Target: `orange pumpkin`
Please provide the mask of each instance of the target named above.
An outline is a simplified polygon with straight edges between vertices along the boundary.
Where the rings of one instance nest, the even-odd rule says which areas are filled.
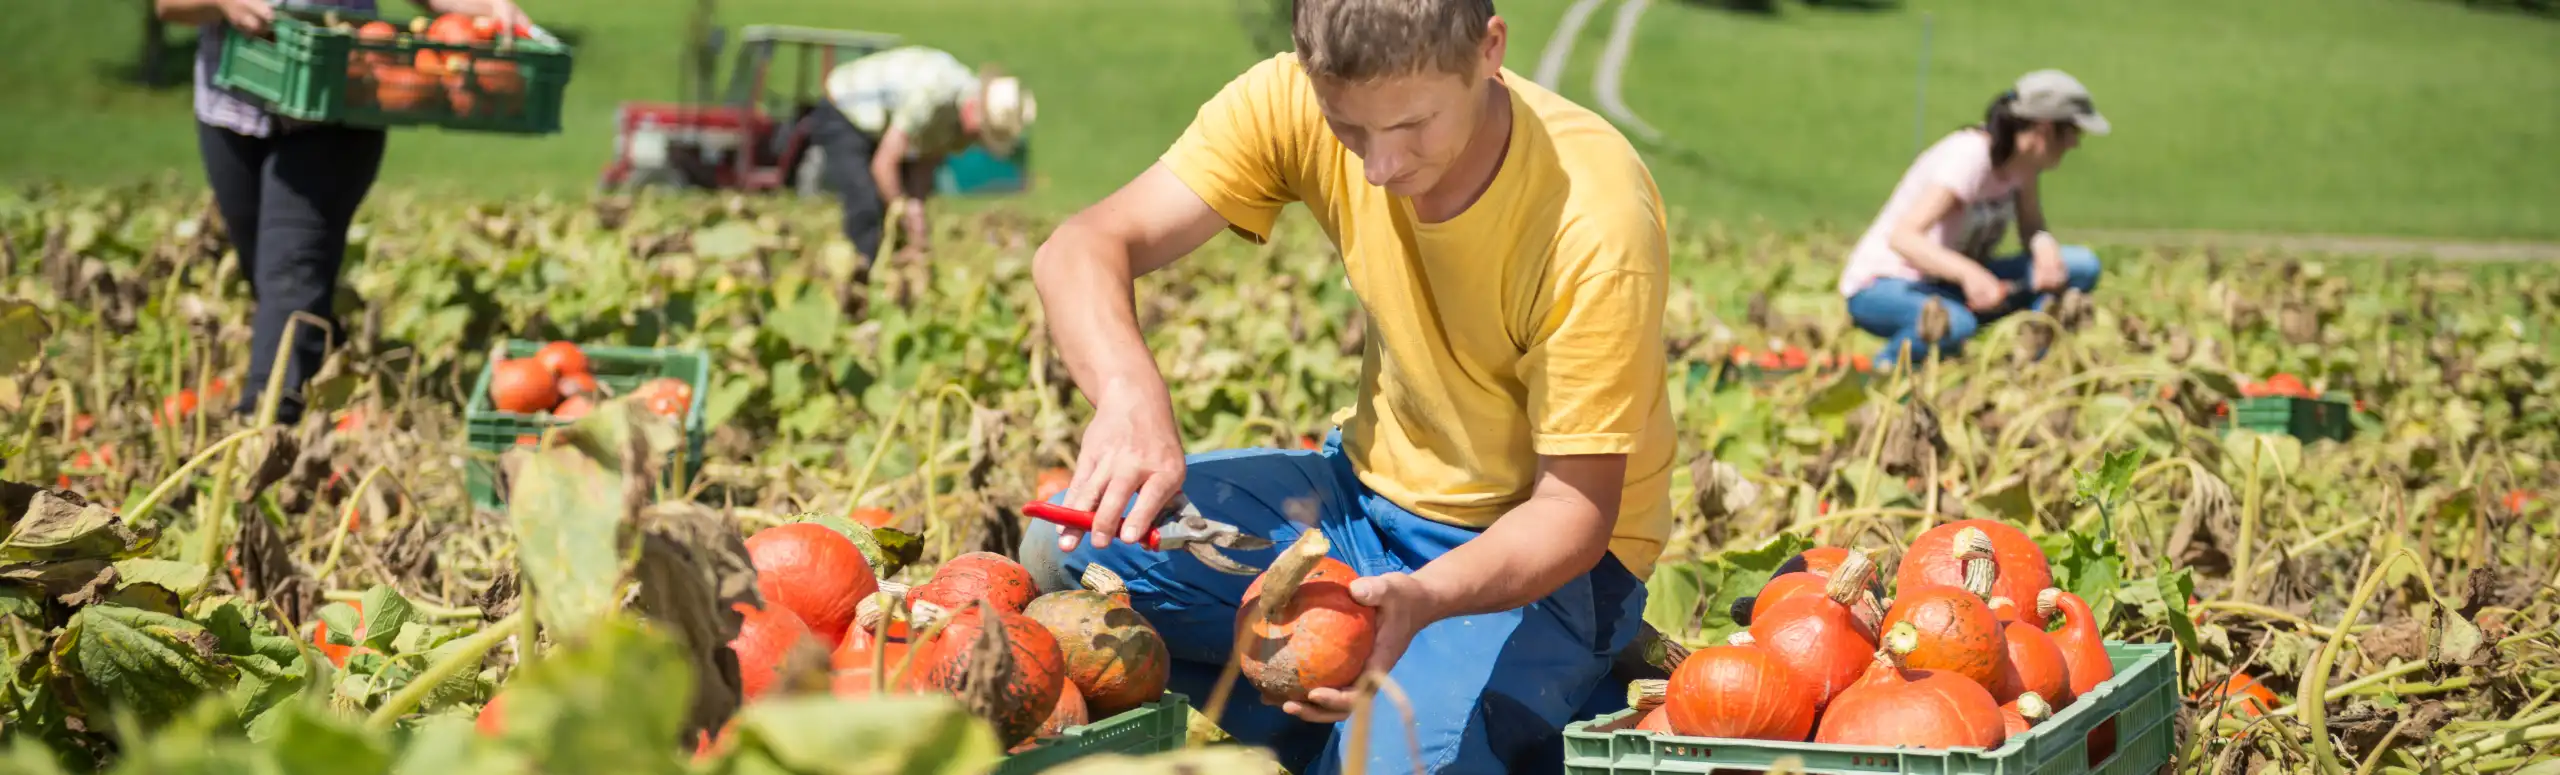
[[[2071,692],[2067,665],[2061,649],[2046,631],[2022,621],[2019,616],[2019,608],[2006,598],[1993,598],[1989,603],[1995,617],[2002,624],[2002,637],[2006,651],[2000,665],[2001,684],[1993,689],[1995,698],[2005,703],[2013,701],[2026,694],[2033,694],[2067,706],[2076,695]]]
[[[1912,542],[1896,575],[1897,592],[1929,584],[1963,588],[1967,586],[1966,542],[1958,539],[1968,530],[1978,531],[1989,539],[1997,574],[1989,591],[1979,593],[1984,597],[1997,596],[2017,601],[2031,601],[2038,592],[2053,585],[2050,565],[2040,547],[2019,528],[1993,520],[1974,519],[1945,523],[1924,532]],[[2028,623],[2041,628],[2048,623],[2041,613],[2022,611]]]
[[[1062,591],[1037,598],[1026,609],[1025,614],[1046,627],[1057,637],[1066,662],[1068,678],[1092,713],[1105,717],[1133,709],[1164,695],[1172,660],[1165,642],[1128,603],[1123,579],[1103,565],[1093,563],[1082,576],[1086,589]]]
[[[2008,738],[1999,705],[1980,683],[1954,674],[1905,668],[1901,659],[1913,652],[1920,635],[1908,622],[1890,626],[1876,660],[1858,682],[1839,695],[1824,714],[1814,739],[1816,743],[1844,745],[1902,746],[1933,750],[1961,747],[1997,748]]]
[[[1780,600],[1763,613],[1755,615],[1747,632],[1754,642],[1788,664],[1813,689],[1817,712],[1855,681],[1871,662],[1876,643],[1877,615],[1868,587],[1876,570],[1870,558],[1858,552],[1836,570],[1824,595],[1799,595]]]
[[[1679,734],[1686,736],[1801,741],[1813,730],[1818,691],[1775,654],[1755,646],[1729,645],[1708,648],[1690,654],[1673,673],[1667,691],[1666,708],[1671,726]]]
[[[1240,627],[1244,632],[1242,675],[1269,700],[1305,700],[1312,689],[1348,687],[1362,675],[1376,635],[1376,610],[1353,599],[1349,586],[1359,575],[1349,565],[1324,555],[1331,545],[1319,530],[1310,528],[1248,587],[1239,608]]]
[[[941,690],[961,695],[997,731],[1001,742],[1009,747],[1031,738],[1055,709],[1066,682],[1063,654],[1054,636],[1035,621],[1019,613],[974,600],[969,605],[950,614],[950,619],[935,636],[916,647],[915,670],[907,679],[908,688]],[[972,672],[977,663],[982,638],[1003,642],[1004,663],[991,667],[992,684],[972,685]]]

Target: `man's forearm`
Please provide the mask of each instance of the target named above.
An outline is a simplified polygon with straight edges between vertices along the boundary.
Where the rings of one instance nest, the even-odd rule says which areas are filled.
[[[1614,520],[1593,503],[1578,498],[1532,497],[1503,516],[1481,534],[1426,564],[1412,575],[1434,590],[1440,609],[1436,619],[1508,610],[1534,603],[1596,566],[1606,554]]]
[[[1167,390],[1138,329],[1134,305],[1134,278],[1127,246],[1077,228],[1072,223],[1057,230],[1036,254],[1033,266],[1035,285],[1047,318],[1050,337],[1081,391],[1096,405],[1130,396],[1163,396]]]

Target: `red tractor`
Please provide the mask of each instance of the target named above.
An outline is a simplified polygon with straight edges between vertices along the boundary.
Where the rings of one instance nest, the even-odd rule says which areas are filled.
[[[727,88],[716,101],[626,102],[617,110],[616,156],[603,172],[599,184],[606,189],[653,186],[762,191],[789,189],[804,195],[821,194],[821,150],[810,145],[810,114],[823,96],[823,80],[836,65],[901,44],[898,36],[882,33],[768,25],[745,26]],[[940,194],[1017,190],[1022,187],[1023,149],[1008,159],[995,159],[976,149],[946,161],[936,178]],[[705,61],[717,57],[723,42],[716,27],[707,39]],[[695,77],[694,94],[710,94],[709,73]]]

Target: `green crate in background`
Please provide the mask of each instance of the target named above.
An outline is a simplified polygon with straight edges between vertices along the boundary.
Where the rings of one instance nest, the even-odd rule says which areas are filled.
[[[306,121],[369,127],[432,126],[455,130],[523,134],[551,134],[560,131],[562,97],[571,74],[571,54],[563,45],[516,37],[485,46],[438,43],[411,34],[389,41],[359,39],[353,31],[329,27],[320,13],[306,10],[279,11],[266,38],[231,29],[226,34],[213,83],[265,100],[269,112]],[[521,83],[515,89],[497,88],[496,74],[477,67],[448,77],[431,77],[410,94],[417,104],[397,108],[384,105],[374,75],[384,68],[414,70],[420,51],[440,57],[459,53],[481,63],[505,63]],[[378,18],[351,11],[333,11],[336,17],[358,27]],[[407,21],[379,18],[405,31]]]
[[[679,489],[687,487],[700,468],[707,429],[705,420],[709,357],[701,351],[687,349],[581,345],[592,374],[608,395],[623,395],[650,380],[665,377],[679,378],[692,386],[693,401],[682,424],[686,441],[680,451],[682,467],[675,466],[672,455],[666,470],[671,485]],[[538,438],[548,429],[568,424],[547,414],[533,415],[497,411],[491,403],[488,393],[496,360],[494,356],[480,371],[465,409],[465,430],[471,454],[465,460],[466,483],[476,506],[492,509],[503,508],[505,497],[498,485],[499,471],[495,456],[508,451],[522,436]],[[508,359],[533,357],[546,342],[507,340],[500,351]]]
[[[1111,717],[1067,729],[1059,737],[1042,740],[1034,747],[1009,757],[993,771],[993,775],[1027,775],[1056,767],[1085,756],[1106,753],[1140,755],[1174,750],[1185,742],[1188,728],[1188,705],[1185,695],[1169,692],[1157,700]]]
[[[2105,646],[2117,674],[2024,735],[2012,736],[1998,749],[1929,750],[1657,735],[1634,729],[1635,711],[1627,710],[1570,725],[1564,733],[1566,775],[1644,775],[1755,771],[1791,755],[1810,773],[1926,773],[1930,775],[2055,775],[2087,773],[2106,775],[2151,775],[2175,758],[2174,718],[2181,708],[2174,645],[2110,642]],[[2117,744],[2111,756],[2099,762],[2089,762],[2088,735],[2113,720]]]
[[[2230,405],[2229,425],[2261,433],[2291,435],[2304,441],[2331,440],[2344,441],[2354,434],[2353,405],[2345,401],[2271,396],[2240,399]]]

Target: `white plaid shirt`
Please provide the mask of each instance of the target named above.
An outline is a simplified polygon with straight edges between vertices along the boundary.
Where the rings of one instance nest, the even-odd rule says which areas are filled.
[[[970,141],[960,124],[960,103],[980,89],[976,72],[947,52],[923,46],[905,46],[875,53],[837,66],[825,82],[830,99],[857,129],[876,138],[893,126],[909,135],[909,159],[931,154],[955,154],[965,150]]]
[[[270,114],[257,97],[217,87],[213,83],[213,77],[219,66],[223,40],[230,28],[226,21],[201,25],[194,67],[194,109],[197,120],[246,136],[265,137],[280,129],[287,131],[310,123]],[[378,8],[373,0],[287,0],[276,5],[280,8],[333,8],[371,14]]]

